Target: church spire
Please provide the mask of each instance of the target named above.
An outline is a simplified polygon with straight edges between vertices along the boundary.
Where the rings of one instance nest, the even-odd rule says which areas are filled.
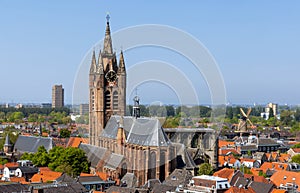
[[[95,49],[93,52],[91,65],[90,70],[90,74],[91,74],[95,73],[97,69],[96,58],[95,53]]]
[[[104,43],[103,53],[106,54],[113,54],[112,43],[110,30],[109,21],[110,17],[108,13],[106,17],[107,21],[105,36]]]

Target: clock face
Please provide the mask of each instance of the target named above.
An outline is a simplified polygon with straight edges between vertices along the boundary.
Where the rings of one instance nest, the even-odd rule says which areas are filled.
[[[111,71],[108,72],[105,76],[105,77],[109,82],[113,82],[116,81],[117,77],[117,76],[115,72],[111,70]]]

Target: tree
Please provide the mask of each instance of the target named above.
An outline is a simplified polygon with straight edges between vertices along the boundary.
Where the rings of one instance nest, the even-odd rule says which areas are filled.
[[[297,108],[294,114],[294,117],[296,121],[300,122],[300,109],[298,108]]]
[[[40,146],[37,151],[34,155],[32,160],[31,160],[36,166],[43,167],[48,166],[50,160],[49,157],[48,153],[44,146]]]
[[[8,161],[8,160],[3,158],[0,158],[0,164],[3,165],[9,162]]]
[[[280,119],[282,123],[282,124],[287,126],[288,125],[292,125],[292,121],[293,119],[292,117],[293,113],[291,111],[287,110],[283,110],[280,115]]]
[[[269,119],[265,122],[270,126],[274,126],[272,127],[277,126],[277,117],[276,119],[273,115],[273,117],[269,117]]]
[[[300,143],[298,143],[292,146],[290,147],[293,148],[300,148]]]
[[[6,119],[5,113],[4,112],[0,112],[0,122],[4,122]]]
[[[179,126],[180,118],[178,117],[167,117],[164,123],[163,124],[163,128],[177,128]]]
[[[249,170],[251,169],[243,165],[241,165],[239,169],[239,170],[245,174],[252,174],[251,170]]]
[[[39,115],[36,113],[32,113],[34,114],[30,114],[28,117],[28,122],[37,122],[38,120]]]
[[[18,111],[18,112],[7,113],[7,118],[9,122],[18,122],[22,121],[23,117],[24,119],[24,115],[23,113]]]
[[[0,140],[0,150],[3,149],[3,148],[5,141],[7,135],[9,135],[10,142],[11,144],[15,144],[15,143],[17,139],[19,134],[16,131],[14,127],[13,128],[11,127],[7,127],[6,129],[5,127],[4,133],[1,135],[3,136]]]
[[[39,166],[48,166],[51,170],[55,171],[64,172],[74,177],[79,175],[82,172],[88,172],[89,170],[89,163],[86,156],[84,151],[78,148],[68,147],[70,148],[55,147],[49,151],[49,154],[44,147],[45,146],[40,146],[37,152],[33,154],[25,153],[22,155],[21,159],[27,159],[32,161],[34,165]]]
[[[293,163],[297,163],[300,164],[300,154],[296,155],[291,158],[291,160]]]
[[[34,156],[34,154],[32,153],[28,153],[26,152],[21,156],[21,160],[28,160],[32,161]]]
[[[198,175],[211,175],[213,173],[213,169],[211,165],[208,163],[204,163],[202,164],[201,164],[198,171]]]
[[[170,105],[171,106],[167,106],[165,107],[167,112],[167,116],[175,116],[175,111],[174,107]]]
[[[267,178],[266,172],[265,174],[263,171],[259,171],[259,176],[264,176],[262,177]]]
[[[226,117],[230,119],[234,118],[233,117],[233,110],[231,106],[228,106],[226,112]]]
[[[72,132],[67,129],[61,129],[60,132],[60,137],[63,138],[69,138],[71,133]]]
[[[68,173],[68,174],[73,176],[77,176],[82,172],[88,172],[89,170],[89,164],[85,155],[85,153],[82,149],[70,147],[68,148],[66,148],[64,154],[64,160],[72,169],[72,173]],[[66,172],[68,172],[67,170]]]

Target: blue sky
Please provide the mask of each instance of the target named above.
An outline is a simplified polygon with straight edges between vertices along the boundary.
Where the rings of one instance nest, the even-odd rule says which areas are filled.
[[[51,102],[51,87],[55,84],[63,84],[66,94],[66,103],[72,103],[72,92],[74,80],[81,61],[87,52],[104,36],[106,11],[111,14],[111,30],[116,31],[126,27],[144,24],[160,24],[172,26],[189,33],[203,43],[213,56],[218,64],[225,83],[228,102],[236,104],[246,104],[274,102],[282,104],[300,104],[299,74],[300,70],[300,1],[180,1],[109,1],[91,0],[87,1],[71,0],[60,1],[56,0],[39,1],[27,0],[0,0],[0,81],[0,103],[13,102]],[[133,52],[128,52],[125,58],[128,67],[133,64],[146,59],[162,59],[171,63],[179,57],[164,51],[146,48]],[[176,103],[175,99],[166,97],[169,94],[155,91],[166,87],[157,84],[141,86],[139,91],[142,99],[145,92],[145,104],[160,100],[165,103]],[[202,78],[189,77],[200,88],[196,89],[200,97],[200,103],[210,103],[209,91]],[[186,61],[182,60],[180,64],[184,66]]]

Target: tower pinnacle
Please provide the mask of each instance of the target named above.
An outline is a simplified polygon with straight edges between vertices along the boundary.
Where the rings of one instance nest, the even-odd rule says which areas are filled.
[[[96,58],[95,53],[95,49],[93,52],[91,65],[90,70],[90,74],[91,74],[95,73],[97,69]]]
[[[123,53],[123,52],[122,50],[120,54],[119,65],[119,72],[125,72],[125,63]]]

